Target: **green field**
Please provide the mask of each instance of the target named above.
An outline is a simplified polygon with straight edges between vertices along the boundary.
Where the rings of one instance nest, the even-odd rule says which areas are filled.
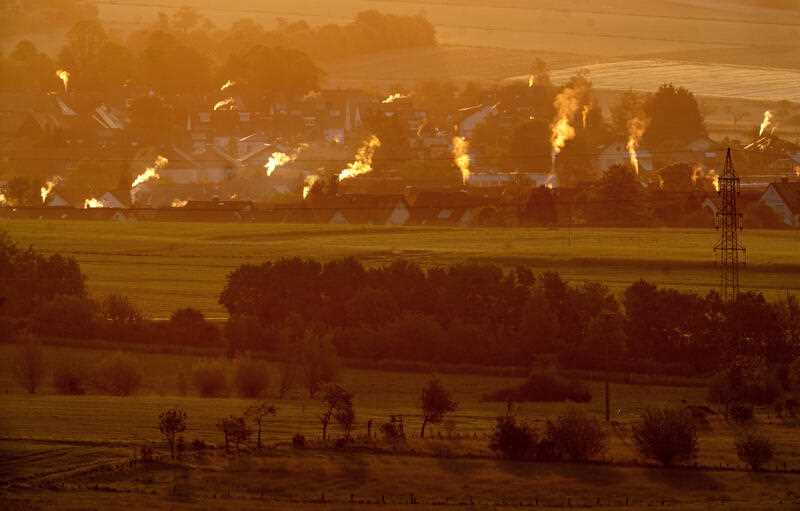
[[[389,504],[401,502],[413,492],[421,503],[459,506],[474,497],[476,503],[533,502],[539,498],[543,506],[589,505],[622,506],[628,497],[635,508],[666,504],[697,508],[770,509],[798,503],[796,490],[800,474],[753,474],[743,471],[732,444],[737,430],[717,415],[710,417],[710,426],[701,430],[698,463],[723,470],[666,470],[638,467],[630,436],[632,426],[644,406],[704,404],[704,388],[612,385],[613,422],[609,427],[609,465],[510,463],[494,459],[487,445],[494,418],[504,412],[504,404],[481,402],[484,393],[519,382],[510,378],[443,374],[440,378],[459,403],[450,428],[432,426],[425,441],[416,437],[419,425],[417,398],[428,375],[383,371],[345,369],[340,382],[355,393],[356,435],[363,435],[369,418],[379,424],[391,414],[404,414],[409,435],[408,447],[393,456],[380,441],[377,450],[292,450],[287,444],[294,433],[301,432],[315,445],[319,439],[318,405],[299,390],[280,400],[270,391],[267,399],[277,405],[278,415],[268,421],[264,435],[271,449],[263,453],[226,456],[218,449],[201,456],[191,455],[181,464],[128,465],[138,446],[156,442],[160,453],[164,452],[156,426],[157,414],[168,406],[182,406],[189,415],[188,441],[198,438],[219,446],[223,442],[215,421],[230,414],[240,415],[251,402],[234,396],[210,399],[178,394],[177,372],[188,371],[199,359],[192,355],[132,354],[144,374],[143,389],[132,397],[56,395],[48,385],[41,395],[29,396],[11,379],[13,345],[0,346],[0,502],[7,502],[9,509],[88,508],[126,505],[135,508],[207,508],[213,500],[215,509],[248,509],[254,506],[275,508],[321,498],[347,503],[349,496],[376,501],[384,494]],[[775,440],[777,453],[773,467],[800,468],[800,439],[796,429],[763,410],[758,415],[759,427]],[[602,417],[601,384],[590,382],[595,399],[589,404],[524,404],[519,411],[520,417],[541,431],[547,421],[572,406]],[[47,347],[46,364],[72,357],[91,366],[111,352],[105,350]]]
[[[712,247],[718,232],[713,230],[641,229],[547,229],[441,228],[265,224],[127,223],[66,221],[1,221],[0,225],[20,246],[31,246],[46,253],[60,253],[75,257],[88,277],[89,288],[96,297],[111,293],[126,294],[149,315],[166,318],[175,308],[193,306],[213,317],[224,317],[224,309],[216,302],[228,273],[242,264],[296,256],[326,260],[351,255],[369,265],[382,264],[401,257],[428,266],[474,261],[498,263],[506,267],[525,265],[536,271],[557,270],[571,281],[602,281],[617,292],[639,278],[684,290],[707,291],[719,285]],[[762,291],[772,298],[800,289],[800,236],[797,231],[745,231],[743,238],[748,249],[747,266],[742,275],[742,287],[747,290]]]

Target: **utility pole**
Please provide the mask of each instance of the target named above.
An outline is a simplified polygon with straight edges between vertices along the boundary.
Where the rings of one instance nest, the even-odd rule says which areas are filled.
[[[743,230],[742,216],[737,210],[737,198],[740,188],[740,179],[736,176],[731,154],[731,149],[727,148],[723,173],[719,180],[718,192],[720,197],[720,207],[716,216],[716,226],[721,232],[721,236],[714,248],[715,252],[719,253],[719,261],[721,273],[721,296],[725,302],[735,301],[739,293],[739,283],[740,252],[744,256],[746,252],[744,247],[739,241],[739,231]]]

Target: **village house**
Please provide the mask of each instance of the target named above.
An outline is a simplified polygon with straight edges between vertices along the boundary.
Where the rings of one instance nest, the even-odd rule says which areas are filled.
[[[796,228],[800,227],[800,181],[790,181],[787,177],[779,182],[770,183],[766,190],[760,198],[760,202],[772,209],[785,224]]]
[[[618,165],[630,165],[630,154],[624,142],[616,142],[605,147],[597,156],[595,162],[595,166],[600,170],[604,172],[613,166]],[[646,149],[640,147],[637,150],[637,156],[639,163],[639,167],[641,171],[652,172],[654,168],[654,164],[652,154]]]

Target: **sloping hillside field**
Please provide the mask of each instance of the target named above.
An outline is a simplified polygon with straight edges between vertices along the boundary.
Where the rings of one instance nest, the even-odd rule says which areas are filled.
[[[667,286],[704,293],[718,286],[713,247],[717,234],[716,230],[640,229],[550,229],[454,228],[305,225],[166,223],[122,223],[66,221],[3,221],[0,225],[21,246],[31,245],[47,253],[60,253],[77,258],[88,277],[89,288],[96,296],[123,292],[148,313],[161,318],[180,307],[194,306],[213,317],[224,317],[224,309],[216,302],[228,273],[240,265],[285,257],[311,257],[326,259],[354,256],[370,266],[403,257],[427,266],[451,264],[466,261],[492,262],[508,267],[522,264],[536,271],[556,270],[572,281],[598,280],[619,291],[640,277]],[[748,265],[742,276],[743,289],[761,291],[772,297],[800,289],[800,240],[796,231],[744,231]]]

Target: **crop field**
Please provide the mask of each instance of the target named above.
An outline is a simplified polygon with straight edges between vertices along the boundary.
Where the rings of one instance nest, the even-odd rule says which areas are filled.
[[[257,0],[235,0],[221,5],[213,0],[161,0],[156,7],[146,2],[124,1],[98,2],[103,18],[119,22],[136,23],[154,19],[157,12],[171,6],[191,5],[219,23],[228,23],[240,17],[251,17],[263,23],[272,23],[278,16],[291,20],[303,19],[312,24],[339,23],[351,19],[354,13],[370,9],[396,14],[424,13],[436,27],[441,43],[459,45],[566,52],[608,57],[671,51],[762,46],[796,40],[800,17],[790,12],[740,6],[722,5],[650,0],[644,10],[642,5],[616,0],[597,5],[575,0],[530,2],[522,0],[437,0],[431,1],[409,0],[272,0],[267,3]]]
[[[383,494],[391,505],[413,493],[420,502],[456,505],[472,497],[478,502],[527,501],[562,507],[568,502],[596,505],[596,499],[620,507],[627,498],[639,505],[687,504],[705,508],[726,505],[726,509],[753,509],[757,503],[767,509],[796,500],[797,474],[767,474],[756,476],[743,471],[732,447],[736,431],[718,415],[710,418],[709,426],[700,431],[699,464],[725,470],[662,470],[632,466],[637,457],[631,445],[630,430],[643,406],[704,404],[705,388],[611,384],[613,416],[607,458],[616,465],[518,464],[494,460],[486,444],[496,416],[504,414],[504,404],[482,402],[484,393],[518,383],[519,379],[470,375],[440,375],[460,405],[449,426],[430,426],[426,440],[418,439],[419,417],[417,398],[427,375],[386,371],[345,369],[341,383],[354,392],[357,417],[356,435],[364,435],[367,421],[384,422],[391,413],[405,415],[410,449],[400,453],[361,451],[297,451],[287,447],[292,434],[303,433],[314,446],[319,437],[319,404],[298,391],[281,400],[268,391],[279,412],[265,426],[265,441],[272,447],[265,454],[225,457],[217,449],[179,464],[127,465],[138,446],[161,441],[156,425],[158,412],[172,405],[186,409],[189,419],[186,441],[201,439],[218,447],[223,439],[214,424],[222,417],[241,414],[252,401],[234,397],[208,398],[179,394],[176,375],[201,360],[193,355],[131,354],[145,375],[141,391],[132,397],[56,395],[49,386],[39,395],[29,396],[11,379],[12,345],[0,345],[0,406],[4,411],[0,424],[0,498],[26,509],[68,504],[78,508],[107,499],[160,509],[167,501],[171,508],[221,499],[215,508],[238,508],[257,498],[279,510],[278,501],[319,499],[323,492],[329,500],[347,502],[351,495],[378,500]],[[763,410],[758,416],[760,427],[776,441],[777,467],[800,467],[800,438],[792,427]],[[542,431],[547,420],[572,407],[602,416],[602,385],[590,382],[595,400],[586,404],[523,404],[519,410],[520,418]],[[75,359],[92,366],[111,351],[86,348],[46,347],[45,360],[48,366],[58,360]],[[39,484],[58,491],[34,493]]]
[[[684,86],[697,95],[775,101],[785,100],[800,102],[800,71],[759,67],[736,66],[719,64],[700,64],[663,60],[627,60],[558,70],[552,73],[555,83],[564,83],[582,68],[589,71],[594,86],[599,88],[623,90],[628,89],[651,92],[664,83],[671,83],[677,86]],[[527,81],[527,75],[518,79]]]
[[[5,221],[0,226],[21,246],[31,246],[46,253],[60,253],[77,258],[88,278],[89,291],[99,297],[112,293],[126,294],[149,315],[165,318],[178,307],[195,307],[212,317],[224,317],[224,309],[216,302],[228,273],[244,263],[254,264],[285,257],[310,257],[325,260],[353,255],[367,265],[384,264],[399,257],[428,266],[453,264],[466,261],[495,263],[505,267],[524,265],[536,272],[555,270],[572,282],[601,281],[617,292],[641,277],[662,285],[704,293],[719,286],[713,248],[717,234],[715,230],[641,229],[535,229],[345,226],[273,224],[129,223],[73,221]],[[748,249],[747,266],[742,275],[742,289],[762,291],[772,298],[800,290],[800,240],[796,231],[745,231],[743,239]]]
[[[543,60],[553,69],[573,67],[594,62],[590,57],[570,53],[551,51],[522,50],[467,46],[441,45],[435,48],[426,48],[387,52],[320,63],[328,74],[327,81],[330,86],[363,86],[384,93],[395,86],[412,86],[416,81],[441,80],[463,83],[471,81],[480,82],[493,82],[506,77],[530,73],[532,63],[538,58]]]

